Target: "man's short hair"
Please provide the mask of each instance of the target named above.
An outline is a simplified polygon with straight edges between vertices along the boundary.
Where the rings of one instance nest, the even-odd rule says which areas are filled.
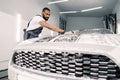
[[[43,8],[42,12],[44,12],[46,10],[50,11],[50,9],[46,7],[44,8]]]

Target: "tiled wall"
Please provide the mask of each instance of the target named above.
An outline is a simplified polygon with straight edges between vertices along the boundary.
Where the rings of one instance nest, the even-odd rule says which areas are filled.
[[[100,17],[68,17],[67,20],[67,31],[81,29],[85,29],[98,28],[103,28],[104,26],[102,20],[102,18]]]

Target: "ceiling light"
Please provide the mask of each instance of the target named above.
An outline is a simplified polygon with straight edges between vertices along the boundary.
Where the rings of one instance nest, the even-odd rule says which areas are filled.
[[[103,8],[101,7],[96,7],[94,8],[93,8],[81,10],[81,12],[85,12],[94,10]]]
[[[72,13],[85,12],[95,10],[103,8],[101,7],[95,7],[96,8],[83,9],[85,10],[77,11],[71,11],[59,12],[61,14],[67,14]]]
[[[21,14],[17,14],[17,18],[16,22],[17,20],[16,31],[16,42],[20,42],[20,37],[21,39],[20,35],[21,37],[20,33],[21,35]]]
[[[73,13],[77,13],[79,11],[68,11],[64,12],[58,12],[61,14]]]
[[[64,2],[69,1],[67,0],[58,0],[60,1],[56,1],[48,2],[48,4],[52,4]]]

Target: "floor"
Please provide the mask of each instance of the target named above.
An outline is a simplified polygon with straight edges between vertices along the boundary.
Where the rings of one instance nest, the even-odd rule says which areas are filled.
[[[8,77],[6,77],[1,79],[0,80],[8,80]]]
[[[5,70],[0,70],[0,80],[8,80],[8,69],[3,69]]]

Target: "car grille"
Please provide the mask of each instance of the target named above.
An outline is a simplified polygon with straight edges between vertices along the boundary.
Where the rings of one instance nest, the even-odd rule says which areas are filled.
[[[106,79],[116,79],[120,78],[120,69],[112,60],[105,56],[101,55],[95,55],[88,53],[90,54],[84,53],[76,53],[62,52],[51,52],[53,51],[48,52],[38,51],[40,52],[30,51],[16,51],[13,58],[13,62],[18,66],[32,69],[36,70],[41,71],[52,73],[67,75],[73,76],[76,77],[85,77],[85,76],[89,77],[93,79],[97,79],[101,78]]]

